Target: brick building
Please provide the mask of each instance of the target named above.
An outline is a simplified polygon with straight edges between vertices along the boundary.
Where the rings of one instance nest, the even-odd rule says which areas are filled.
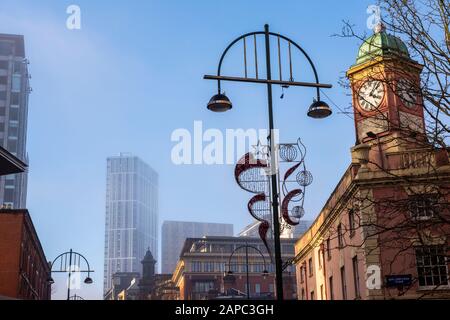
[[[28,211],[24,209],[0,209],[0,296],[17,299],[43,300],[50,299],[50,286],[47,280],[50,273],[50,269]]]
[[[432,145],[426,132],[422,97],[411,88],[419,88],[420,75],[422,67],[411,59],[405,46],[400,39],[388,34],[380,27],[360,48],[356,64],[346,72],[352,86],[356,139],[356,145],[351,149],[352,161],[320,213],[308,231],[297,241],[295,258],[299,297],[305,300],[450,298],[449,268],[450,242],[449,208],[450,166],[448,150]],[[408,83],[412,86],[405,90],[404,83]]]
[[[252,299],[271,299],[275,297],[274,289],[275,285],[274,272],[274,266],[264,245],[259,238],[241,237],[204,237],[202,238],[190,238],[186,239],[173,275],[172,281],[179,291],[179,300],[195,300],[229,298],[241,299],[247,296],[247,258],[248,256],[249,279],[249,294]],[[297,299],[294,267],[290,266],[285,269],[283,280],[285,299]],[[286,261],[294,256],[294,239],[281,239],[283,261]],[[244,246],[248,246],[247,254]]]
[[[142,275],[138,272],[127,272],[115,273],[112,277],[112,285],[111,289],[107,291],[104,297],[105,300],[175,300],[178,294],[176,289],[171,282],[172,274],[155,274],[155,266],[157,261],[154,258],[149,248],[141,261],[142,267]]]

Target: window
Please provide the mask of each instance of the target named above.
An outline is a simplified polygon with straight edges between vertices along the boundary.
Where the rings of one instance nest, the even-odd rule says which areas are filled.
[[[207,293],[214,288],[214,282],[212,281],[198,281],[194,283],[194,292],[197,293]]]
[[[414,219],[428,219],[433,217],[436,209],[437,209],[437,196],[433,195],[417,195],[409,197],[408,202],[410,217]]]
[[[302,288],[301,293],[301,300],[305,300],[306,296],[305,298],[305,290],[306,289]]]
[[[13,186],[15,185],[15,181],[14,176],[7,176],[5,180],[5,189],[8,186]]]
[[[293,254],[295,253],[295,249],[293,245],[284,245],[283,244],[282,249],[283,254]]]
[[[13,54],[13,43],[9,41],[0,41],[0,55],[3,56],[8,56]]]
[[[14,201],[14,189],[11,189],[7,188],[9,189],[4,189],[4,200],[5,204],[9,203],[13,203]]]
[[[427,246],[417,247],[415,251],[416,255],[416,260],[419,283],[419,286],[423,287],[430,286],[438,286],[442,285],[446,286],[450,284],[447,277],[448,272],[448,268],[446,258],[445,246],[434,245],[432,246]]]
[[[326,241],[326,245],[327,255],[328,259],[331,259],[331,241],[329,237]]]
[[[315,298],[314,291],[311,291],[310,294],[310,300],[315,300]]]
[[[350,237],[352,237],[355,233],[355,217],[354,210],[352,209],[350,209],[348,213],[349,224],[350,232]]]
[[[313,276],[313,263],[312,258],[309,258],[308,263],[309,275],[310,277]]]
[[[19,116],[19,110],[16,106],[16,108],[10,108],[9,113],[9,118],[12,120],[18,120]]]
[[[15,61],[14,64],[14,73],[17,74],[21,73],[22,66],[22,62],[18,61]]]
[[[9,69],[9,62],[6,60],[0,60],[0,69],[7,69],[5,70]]]
[[[322,283],[320,286],[320,299],[323,300],[324,300],[323,287]]]
[[[271,282],[271,284],[269,284],[269,292],[272,293],[274,292],[274,286]]]
[[[329,278],[329,286],[330,296],[330,300],[334,300],[334,293],[333,282],[333,278],[331,275]]]
[[[303,283],[304,283],[304,268],[302,265],[300,268],[300,282]]]
[[[322,269],[322,251],[323,253],[322,249],[318,251],[318,265],[319,269]]]
[[[193,261],[192,264],[192,272],[201,272],[201,262],[197,261]]]
[[[6,100],[6,91],[0,91],[0,100]]]
[[[12,92],[11,95],[11,104],[18,106],[20,101],[19,97],[19,93],[17,92]]]
[[[358,265],[357,256],[356,256],[352,258],[353,272],[354,281],[355,291],[355,296],[356,298],[360,298],[360,293],[359,278],[359,274]]]
[[[18,128],[16,127],[9,127],[8,132],[9,137],[18,137]],[[1,129],[4,128],[4,124],[2,123],[0,123],[0,131],[4,131]]]
[[[21,88],[21,76],[16,74],[14,74],[12,78],[12,91],[15,92],[20,92]]]
[[[9,139],[8,138],[7,149],[9,152],[14,154],[17,153],[17,140],[13,140]]]
[[[239,268],[238,270],[239,265],[235,263],[234,263],[230,265],[230,271],[235,272],[233,273],[238,272],[239,272]]]
[[[7,83],[8,77],[6,76],[0,76],[0,85],[7,85]]]
[[[204,272],[214,272],[214,262],[205,262],[204,265]]]
[[[256,283],[255,286],[255,292],[256,294],[260,294],[261,290],[261,285],[258,283]]]
[[[338,242],[339,248],[342,248],[344,245],[344,241],[342,231],[342,226],[340,223],[337,228],[338,238]]]
[[[346,281],[345,272],[345,268],[344,266],[340,268],[341,281],[342,295],[342,299],[345,300],[347,299],[347,292]]]
[[[256,273],[260,273],[264,271],[264,265],[260,264],[254,264],[251,266],[253,270],[252,271]]]
[[[225,272],[226,268],[225,267],[225,263],[223,262],[218,262],[216,265],[216,267],[217,271],[221,272]]]

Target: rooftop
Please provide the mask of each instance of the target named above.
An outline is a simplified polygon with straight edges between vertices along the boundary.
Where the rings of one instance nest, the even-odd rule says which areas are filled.
[[[410,56],[407,47],[403,41],[399,38],[386,32],[384,25],[380,24],[375,28],[373,35],[366,39],[360,47],[357,55],[356,64],[361,64],[365,62],[369,61],[379,56],[385,56],[392,55],[408,59],[410,59]]]

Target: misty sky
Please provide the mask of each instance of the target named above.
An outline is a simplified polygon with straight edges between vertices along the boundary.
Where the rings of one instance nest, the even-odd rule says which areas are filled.
[[[216,89],[216,83],[201,79],[204,73],[215,73],[220,55],[229,42],[241,34],[262,29],[265,23],[269,23],[272,31],[282,33],[298,42],[315,62],[321,82],[334,84],[334,88],[325,92],[342,110],[349,106],[348,92],[336,82],[354,62],[359,44],[356,40],[331,36],[341,31],[343,20],[350,20],[360,32],[372,33],[366,26],[368,1],[289,1],[197,0],[189,1],[23,0],[0,0],[0,33],[23,34],[32,77],[28,124],[28,150],[30,161],[27,205],[48,259],[72,248],[84,254],[95,268],[94,284],[74,292],[86,298],[102,298],[106,164],[106,157],[123,152],[131,152],[150,164],[160,175],[160,220],[181,220],[234,223],[235,233],[252,220],[245,208],[250,196],[235,184],[232,165],[210,166],[203,165],[177,166],[171,162],[171,133],[178,128],[193,130],[194,120],[202,120],[205,128],[263,128],[267,127],[266,88],[261,85],[224,83],[223,88],[234,104],[233,111],[222,114],[210,113],[205,105]],[[355,142],[353,120],[340,112],[324,97],[334,110],[333,115],[325,120],[315,120],[307,117],[306,112],[314,96],[314,90],[306,88],[288,88],[284,100],[279,99],[281,89],[274,87],[275,124],[280,128],[281,142],[292,142],[300,136],[308,148],[307,165],[314,176],[314,184],[309,187],[305,204],[306,219],[314,219],[350,162],[350,148]],[[72,3],[81,7],[82,30],[66,29],[66,9]],[[224,74],[242,76],[241,57],[237,51],[224,63]],[[307,64],[293,66],[296,81],[312,81],[312,73]],[[65,292],[60,278],[54,298],[64,297]]]

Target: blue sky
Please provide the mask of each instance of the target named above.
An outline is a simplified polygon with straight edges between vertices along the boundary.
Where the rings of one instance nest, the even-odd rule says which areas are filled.
[[[350,103],[347,91],[338,85],[338,80],[355,60],[359,43],[355,40],[331,36],[340,32],[344,20],[350,20],[362,32],[366,32],[367,6],[375,1],[256,1],[218,0],[172,1],[2,0],[0,4],[0,33],[24,34],[33,90],[30,98],[28,126],[28,151],[30,159],[28,206],[48,259],[70,248],[85,254],[95,269],[94,286],[75,292],[87,298],[102,298],[106,157],[123,152],[132,152],[148,162],[160,174],[160,220],[185,220],[234,223],[235,233],[252,220],[245,209],[249,196],[234,183],[233,166],[175,166],[169,157],[174,143],[170,141],[171,132],[178,128],[192,129],[195,120],[203,120],[203,128],[266,128],[267,119],[265,86],[227,83],[222,86],[234,103],[233,111],[223,114],[213,114],[206,109],[206,103],[215,91],[215,83],[201,79],[204,73],[215,73],[220,54],[229,42],[241,34],[262,29],[265,23],[269,23],[272,31],[282,33],[298,42],[315,62],[321,82],[332,83],[335,87],[325,93],[344,110]],[[335,109],[333,116],[321,121],[308,118],[306,112],[315,92],[306,88],[289,88],[283,100],[279,100],[280,88],[274,88],[275,124],[279,127],[282,141],[294,141],[300,136],[308,148],[307,166],[314,176],[314,183],[309,188],[305,206],[307,219],[314,219],[350,162],[349,149],[355,141],[353,120]],[[81,7],[82,30],[66,29],[66,9],[72,3]],[[294,71],[297,81],[311,81],[311,70],[304,64]],[[239,75],[238,61],[232,55],[224,66],[224,74]],[[58,284],[55,294],[56,299],[64,296],[64,289]]]

